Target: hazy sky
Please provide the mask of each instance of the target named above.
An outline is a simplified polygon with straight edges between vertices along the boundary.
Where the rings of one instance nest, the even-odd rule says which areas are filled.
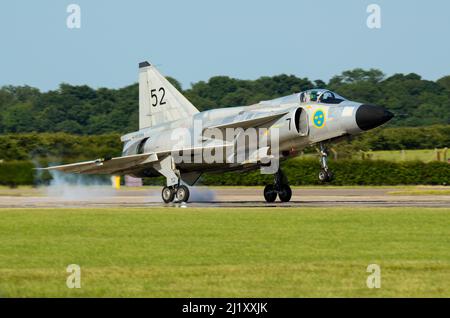
[[[405,0],[299,0],[295,1],[231,0],[222,1],[208,0],[151,1],[129,0],[35,0],[2,0],[0,6],[0,85],[31,85],[43,90],[54,89],[62,82],[112,88],[125,86],[137,81],[137,63],[143,60],[148,60],[159,67],[161,73],[178,78],[186,89],[191,83],[218,75],[225,75],[245,79],[251,79],[285,73],[325,80],[345,70],[357,67],[382,69],[386,74],[416,72],[425,78],[433,80],[450,73],[450,1],[438,0],[419,1]],[[81,29],[70,29],[66,27],[67,5],[75,3],[81,7]],[[366,9],[371,2],[381,6],[381,29],[369,29],[366,24],[367,16]]]

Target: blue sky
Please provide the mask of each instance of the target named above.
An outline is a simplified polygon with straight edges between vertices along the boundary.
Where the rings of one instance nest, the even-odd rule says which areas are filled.
[[[225,75],[245,79],[252,79],[284,73],[315,79],[327,80],[332,76],[356,67],[379,68],[387,74],[416,72],[425,78],[434,80],[450,73],[450,44],[448,40],[450,29],[450,1],[372,0],[316,0],[292,1],[284,0],[270,1],[230,0],[224,1],[202,0],[168,0],[162,1],[126,0],[39,0],[3,0],[0,5],[0,85],[30,85],[44,90],[55,89],[62,82],[112,88],[122,87],[137,81],[137,63],[146,59],[159,67],[163,74],[175,77],[187,88],[191,83],[218,75]],[[372,3],[381,5],[382,29],[368,29],[366,7]],[[75,3],[81,6],[81,29],[67,29],[67,5]]]

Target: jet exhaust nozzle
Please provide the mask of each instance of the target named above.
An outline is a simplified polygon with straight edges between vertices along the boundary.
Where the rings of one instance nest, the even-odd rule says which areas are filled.
[[[356,122],[358,126],[361,130],[369,130],[377,127],[387,122],[394,117],[393,113],[387,110],[384,107],[372,105],[364,104],[357,109],[356,114]]]

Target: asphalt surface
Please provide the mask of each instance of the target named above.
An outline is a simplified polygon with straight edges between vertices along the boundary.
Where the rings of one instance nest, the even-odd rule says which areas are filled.
[[[299,188],[293,189],[293,196],[289,203],[276,202],[269,204],[264,201],[262,188],[209,188],[197,187],[191,188],[190,202],[186,204],[172,203],[167,205],[162,202],[159,188],[143,188],[115,190],[109,187],[49,187],[51,188],[31,189],[26,191],[16,190],[4,191],[0,193],[0,208],[22,208],[103,207],[201,207],[320,207],[347,206],[396,207],[445,207],[450,208],[450,195],[393,195],[392,192],[403,191],[398,188],[372,188],[368,187],[354,188],[325,187],[315,188]]]

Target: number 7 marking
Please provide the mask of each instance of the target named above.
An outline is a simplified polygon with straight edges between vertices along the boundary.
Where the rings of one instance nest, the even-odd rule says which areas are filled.
[[[289,130],[291,130],[291,118],[288,118],[285,120],[289,121]]]

